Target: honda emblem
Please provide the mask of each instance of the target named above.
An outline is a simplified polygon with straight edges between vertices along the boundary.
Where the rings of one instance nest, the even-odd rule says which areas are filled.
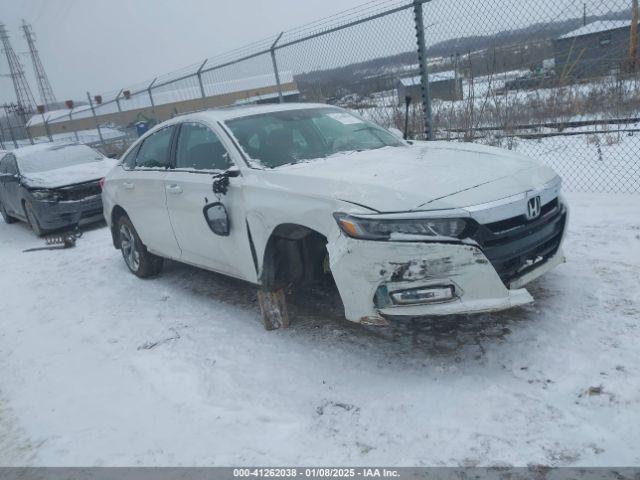
[[[527,220],[533,220],[539,217],[541,212],[541,203],[540,196],[534,196],[536,197],[529,198],[527,202],[527,210],[526,214]]]

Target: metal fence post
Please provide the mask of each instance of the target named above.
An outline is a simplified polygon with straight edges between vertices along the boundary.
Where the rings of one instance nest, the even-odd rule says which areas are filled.
[[[79,137],[77,131],[77,129],[74,129],[73,131],[75,138],[76,142],[79,142]],[[69,113],[69,117],[71,124],[73,120],[72,115],[72,111],[70,111]]]
[[[34,143],[34,141],[28,125],[28,121],[26,117],[26,113],[23,107],[19,105],[18,108],[19,113],[21,117],[25,132],[26,133],[30,143],[32,146]]]
[[[434,137],[433,130],[431,100],[430,89],[428,77],[428,64],[426,54],[426,50],[424,32],[424,25],[422,4],[425,3],[425,0],[414,0],[414,13],[419,64],[420,72],[423,113],[426,139],[431,141]]]
[[[8,105],[4,105],[5,114],[6,122],[8,129],[9,135],[15,148],[17,149],[18,148],[18,144],[14,134],[12,125],[10,119],[9,110]]]
[[[275,52],[277,44],[281,38],[284,32],[281,32],[271,46],[270,51],[275,78],[277,86],[279,103],[284,103],[280,78],[277,64]]]
[[[202,70],[207,62],[208,62],[208,59],[205,59],[205,60],[198,69],[196,74],[197,74],[198,81],[202,98],[206,98],[206,96],[202,80]]]
[[[49,128],[48,123],[45,118],[44,111],[41,114],[44,127],[46,134],[49,139],[50,142],[53,142],[53,139]]]
[[[149,85],[147,88],[147,90],[150,100],[152,111],[155,112],[155,106],[152,94],[152,88],[156,81],[157,81],[157,76]]]
[[[105,147],[105,143],[102,135],[100,125],[97,118],[90,93],[88,92],[87,91],[87,96],[91,110],[93,116],[95,120],[99,138],[102,146]]]
[[[116,94],[115,101],[117,106],[118,112],[120,112],[121,114],[122,111],[120,103],[120,97],[123,92],[124,89],[121,89],[117,95]]]

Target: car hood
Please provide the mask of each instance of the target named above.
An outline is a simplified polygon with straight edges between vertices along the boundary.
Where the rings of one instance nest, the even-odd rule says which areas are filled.
[[[377,150],[339,154],[330,157],[284,166],[265,172],[270,184],[309,195],[326,196],[356,204],[381,212],[395,212],[441,208],[458,208],[499,199],[538,187],[553,179],[557,175],[552,169],[525,157],[506,150],[481,145],[444,142],[420,142],[414,145],[405,147],[388,147]]]
[[[34,188],[47,188],[51,189],[98,180],[102,178],[117,164],[117,160],[110,159],[106,159],[98,162],[91,162],[42,172],[30,173],[26,173],[22,175],[22,181],[27,187]]]

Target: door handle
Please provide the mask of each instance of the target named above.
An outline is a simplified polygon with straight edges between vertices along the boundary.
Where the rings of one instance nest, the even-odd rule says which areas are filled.
[[[123,185],[124,188],[128,190],[130,190],[134,189],[134,184],[129,182],[124,182]]]
[[[183,191],[182,187],[180,185],[176,184],[171,184],[166,187],[169,192],[170,193],[176,195],[181,194]]]

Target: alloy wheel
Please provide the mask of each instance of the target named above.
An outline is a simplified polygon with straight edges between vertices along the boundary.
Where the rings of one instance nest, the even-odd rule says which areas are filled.
[[[120,226],[120,246],[125,261],[127,265],[133,272],[137,272],[140,266],[140,254],[134,234],[126,224]]]

